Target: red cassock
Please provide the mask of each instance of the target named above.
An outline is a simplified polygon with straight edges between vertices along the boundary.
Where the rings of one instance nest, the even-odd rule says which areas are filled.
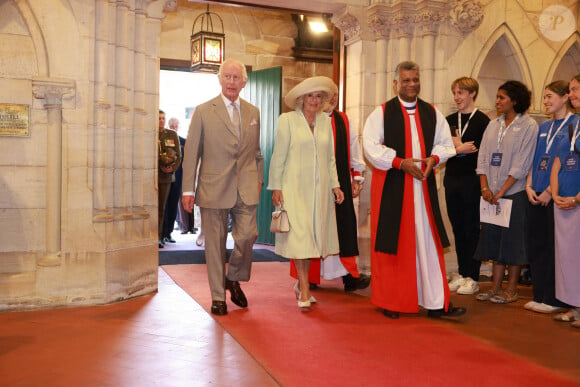
[[[410,174],[405,175],[403,204],[401,220],[391,220],[400,222],[400,229],[397,252],[396,254],[389,254],[375,251],[379,213],[384,183],[388,172],[374,168],[372,177],[371,188],[371,281],[372,290],[371,302],[380,308],[407,313],[415,313],[419,311],[418,304],[417,271],[415,224],[414,219],[413,178]],[[444,300],[444,309],[448,310],[449,300],[449,288],[447,284],[443,249],[434,218],[428,191],[427,180],[423,180],[422,184],[426,210],[438,255],[439,265],[443,279]],[[405,124],[405,158],[412,157],[412,143],[409,116],[403,108]],[[426,158],[422,126],[416,113],[415,120],[421,145],[421,158]]]

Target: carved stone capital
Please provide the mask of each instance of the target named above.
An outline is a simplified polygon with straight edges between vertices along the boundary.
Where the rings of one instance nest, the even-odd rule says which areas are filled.
[[[373,13],[368,14],[367,21],[368,26],[375,36],[386,39],[389,38],[392,28],[392,21],[387,15],[379,13]]]
[[[424,0],[415,2],[376,3],[366,8],[366,24],[373,35],[379,38],[396,38],[407,37],[417,34],[421,36],[437,34],[441,23],[449,22],[462,33],[467,33],[478,27],[483,19],[483,8],[480,3],[469,0]]]
[[[482,22],[484,16],[483,7],[480,2],[476,2],[467,0],[457,0],[452,3],[452,7],[449,13],[449,18],[450,22],[457,30],[463,34],[466,34],[476,29]]]
[[[346,8],[343,13],[334,15],[331,21],[337,28],[341,30],[344,36],[345,43],[353,40],[360,35],[361,29],[361,25],[358,18]]]
[[[63,96],[69,95],[74,97],[76,89],[75,81],[73,80],[52,78],[35,78],[32,82],[32,89],[34,97],[38,99],[45,99],[45,106],[52,105],[62,105]]]
[[[392,36],[398,38],[404,37],[408,37],[412,35],[415,28],[415,20],[416,16],[411,13],[404,10],[399,10],[393,13],[391,17],[392,21]]]
[[[447,19],[447,16],[445,10],[439,9],[424,9],[415,16],[415,22],[417,26],[422,32],[423,35],[436,34],[438,30],[441,23]]]

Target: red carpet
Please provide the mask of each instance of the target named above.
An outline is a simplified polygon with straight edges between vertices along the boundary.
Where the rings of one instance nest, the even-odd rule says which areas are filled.
[[[288,275],[289,263],[270,262],[253,264],[251,282],[241,284],[249,303],[248,309],[240,309],[228,300],[228,315],[215,318],[282,386],[308,385],[357,386],[438,386],[447,387],[455,385],[492,386],[579,386],[574,380],[567,379],[547,369],[445,326],[463,322],[444,322],[427,319],[424,313],[417,315],[404,315],[398,320],[388,320],[370,302],[368,297],[355,294],[345,294],[337,282],[323,282],[323,288],[312,293],[319,301],[309,313],[300,313],[292,289],[294,282]],[[175,282],[209,312],[211,301],[205,265],[176,265],[162,267]]]

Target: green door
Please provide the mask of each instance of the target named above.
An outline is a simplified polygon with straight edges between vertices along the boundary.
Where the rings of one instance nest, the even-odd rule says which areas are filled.
[[[274,234],[269,231],[270,226],[271,214],[274,209],[271,197],[271,191],[267,190],[269,175],[269,168],[273,150],[276,135],[277,123],[281,110],[282,67],[276,67],[262,70],[254,71],[248,74],[248,81],[240,96],[258,107],[260,111],[261,121],[261,136],[260,143],[261,149],[264,159],[264,185],[260,196],[260,200],[257,211],[257,222],[259,234],[257,240],[258,243],[273,245],[275,240]]]

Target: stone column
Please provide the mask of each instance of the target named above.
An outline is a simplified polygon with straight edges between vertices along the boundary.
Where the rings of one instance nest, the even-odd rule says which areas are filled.
[[[435,60],[436,45],[435,38],[438,35],[440,23],[445,19],[444,11],[437,9],[425,9],[417,20],[417,34],[422,38],[421,59],[422,57],[421,72],[421,92],[423,99],[435,103]]]
[[[128,208],[131,189],[131,180],[130,176],[132,167],[129,156],[132,152],[132,138],[129,134],[129,129],[127,124],[130,107],[128,103],[129,85],[129,74],[131,70],[128,65],[130,56],[129,43],[129,28],[130,12],[128,2],[118,0],[116,6],[115,77],[114,75],[115,98],[114,104],[115,108],[114,114],[114,211],[116,219],[127,219],[131,217]]]
[[[383,70],[377,68],[378,56],[384,54],[376,51],[376,45],[371,36],[372,32],[367,28],[363,28],[366,24],[364,10],[359,8],[349,7],[343,13],[334,15],[332,22],[343,32],[346,49],[345,59],[347,64],[346,83],[346,112],[349,116],[352,125],[358,129],[361,136],[365,118],[369,114],[368,110],[374,108],[374,97],[381,85],[375,83],[376,73]],[[370,264],[369,201],[370,173],[365,174],[366,182],[358,200],[358,209],[357,213],[359,254],[358,265],[360,273],[370,274]],[[370,95],[371,101],[367,100]]]
[[[388,52],[388,41],[386,38],[382,38],[376,41],[376,89],[375,93],[376,97],[376,102],[384,101],[387,99],[388,91],[390,85],[387,78],[388,73],[390,68],[389,65],[391,59]]]
[[[145,165],[143,169],[144,176],[141,184],[141,188],[144,194],[144,205],[147,211],[152,215],[148,217],[149,226],[143,232],[149,232],[151,238],[158,239],[158,218],[157,214],[158,198],[158,168],[158,129],[159,89],[159,76],[160,60],[158,55],[159,51],[160,37],[162,20],[159,16],[148,12],[146,23],[147,25],[146,33],[145,60],[144,68],[145,80],[145,104],[146,108],[142,133],[143,146],[140,150],[143,155]]]
[[[411,51],[411,42],[412,32],[413,26],[409,24],[405,24],[400,26],[395,33],[397,37],[398,49],[398,60],[396,60],[395,66],[399,63],[403,61],[409,60],[413,60],[414,56]]]
[[[95,5],[95,23],[94,84],[94,99],[93,146],[89,168],[93,175],[88,179],[93,195],[93,221],[98,222],[104,222],[112,220],[113,215],[107,205],[107,142],[108,112],[111,106],[109,101],[108,90],[109,64],[109,0],[96,0]]]
[[[434,35],[428,34],[423,37],[423,45],[422,49],[423,53],[423,58],[421,70],[421,90],[422,98],[428,101],[434,101],[434,66],[435,60],[434,56],[435,52],[434,43]]]
[[[147,2],[137,1],[135,12],[134,52],[133,91],[134,108],[133,109],[133,129],[132,133],[133,139],[132,162],[133,166],[131,199],[133,216],[136,218],[147,218],[149,215],[144,206],[144,170],[145,166],[144,151],[144,128],[146,111],[145,98],[146,81],[145,76],[146,28],[146,12],[145,7]]]
[[[44,100],[43,104],[47,112],[47,152],[46,175],[46,244],[44,257],[37,262],[39,266],[57,266],[61,264],[61,222],[62,200],[62,129],[62,97],[66,95],[75,93],[75,81],[63,79],[38,78],[33,80],[33,94],[35,98]]]

